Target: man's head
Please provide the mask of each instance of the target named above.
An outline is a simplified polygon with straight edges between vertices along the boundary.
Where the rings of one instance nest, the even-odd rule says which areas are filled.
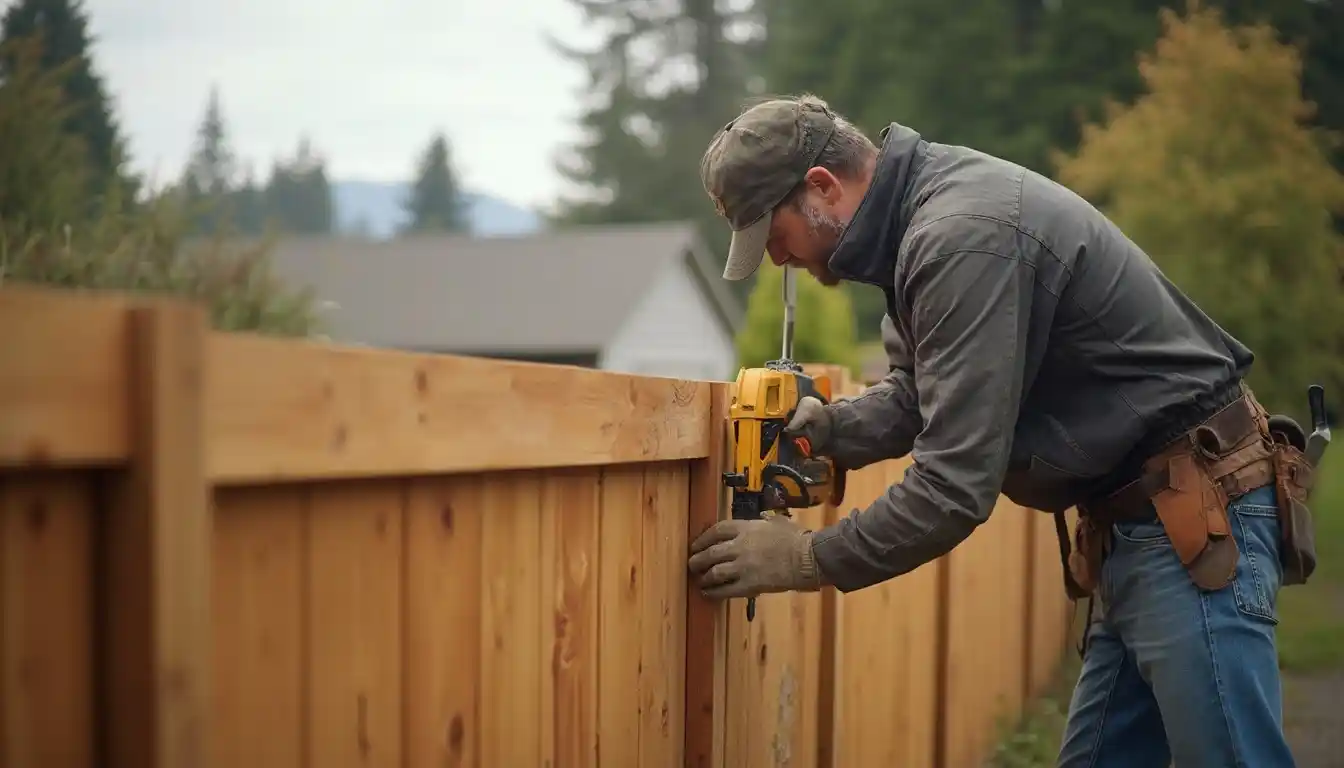
[[[753,275],[767,251],[775,265],[787,264],[807,269],[818,281],[830,286],[839,282],[826,266],[869,185],[877,149],[867,137],[813,96],[765,101],[748,108],[715,136],[701,161],[701,180],[720,214],[728,220],[734,232],[723,277],[737,281]]]

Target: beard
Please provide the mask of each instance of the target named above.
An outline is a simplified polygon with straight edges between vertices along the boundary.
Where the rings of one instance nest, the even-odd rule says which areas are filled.
[[[818,245],[817,262],[808,264],[807,269],[818,282],[827,287],[837,286],[841,281],[839,277],[829,270],[828,263],[836,250],[844,234],[847,224],[836,217],[827,214],[814,207],[803,204],[801,211],[807,223],[809,234]]]

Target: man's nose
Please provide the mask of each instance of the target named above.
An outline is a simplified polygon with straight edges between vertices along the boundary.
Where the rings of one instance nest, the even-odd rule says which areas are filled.
[[[784,266],[789,260],[788,256],[781,251],[768,250],[767,252],[773,264],[778,267]],[[778,253],[781,255],[776,255]]]

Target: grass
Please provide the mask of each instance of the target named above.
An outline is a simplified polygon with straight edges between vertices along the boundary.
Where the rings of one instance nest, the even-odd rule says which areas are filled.
[[[1071,641],[1055,681],[1045,694],[1028,704],[1021,720],[998,745],[986,768],[1047,768],[1055,765],[1066,719],[1071,694],[1079,673],[1081,662]]]
[[[1285,589],[1280,593],[1278,638],[1280,649],[1280,666],[1285,672],[1302,673],[1344,667],[1344,470],[1344,460],[1335,454],[1323,461],[1318,477],[1318,486],[1312,497],[1311,509],[1316,531],[1317,569],[1308,584]]]
[[[1287,676],[1344,668],[1344,460],[1337,455],[1323,461],[1311,505],[1316,534],[1318,568],[1308,584],[1284,589],[1279,596],[1280,623],[1278,629],[1280,665]],[[1021,720],[999,744],[987,768],[1046,768],[1054,765],[1066,718],[1069,700],[1081,663],[1070,644],[1056,682],[1046,694],[1029,704]]]

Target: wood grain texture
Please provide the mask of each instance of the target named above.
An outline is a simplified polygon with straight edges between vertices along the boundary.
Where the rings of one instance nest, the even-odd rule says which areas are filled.
[[[217,333],[211,337],[210,472],[216,482],[231,483],[355,476],[477,472],[509,469],[599,465],[696,458],[707,454],[709,384],[548,365],[343,347]]]
[[[227,488],[215,497],[213,557],[214,665],[214,744],[217,765],[259,768],[291,768],[304,766],[307,641],[306,605],[307,493],[302,486]]]
[[[409,482],[404,543],[404,615],[405,628],[404,684],[405,750],[408,768],[464,768],[481,766],[481,706],[485,694],[480,685],[481,653],[480,628],[483,618],[483,531],[485,523],[484,491],[487,481],[477,476],[443,478],[417,478]]]
[[[604,473],[602,492],[602,520],[600,550],[600,590],[599,643],[602,669],[599,679],[599,701],[600,759],[603,765],[640,767],[641,712],[639,706],[640,680],[643,669],[641,636],[642,614],[640,607],[645,567],[642,557],[644,472],[641,466],[612,467]]]
[[[688,583],[686,602],[685,736],[684,755],[686,768],[723,768],[724,687],[726,671],[726,605],[705,599],[693,583]],[[713,429],[707,457],[692,463],[686,520],[688,542],[692,541],[728,513],[728,492],[722,481],[728,458],[728,424],[727,420],[730,384],[714,384],[711,393],[708,417]]]
[[[346,481],[313,487],[307,524],[308,548],[305,573],[307,631],[305,635],[307,737],[305,752],[309,766],[327,768],[347,766],[390,768],[402,765],[403,738],[402,681],[402,529],[406,497],[400,484],[371,481]]]
[[[599,578],[602,470],[594,468],[551,470],[544,479],[542,502],[542,601],[543,661],[550,674],[542,673],[544,709],[541,725],[545,763],[557,768],[577,768],[599,765],[598,699],[601,664],[598,634],[600,609]]]
[[[999,718],[1015,718],[1021,707],[1021,670],[1026,634],[1025,595],[1026,545],[1022,515],[1031,514],[1001,497],[990,519],[947,557],[949,572],[948,619],[945,677],[946,699],[941,713],[947,723],[942,745],[948,765],[972,765],[986,757],[993,745]],[[993,643],[985,643],[987,637],[995,638]]]
[[[898,765],[913,768],[930,768],[935,765],[935,740],[938,709],[939,576],[946,563],[938,559],[894,579],[839,597],[839,623],[835,766],[864,765]],[[894,461],[868,467],[851,475],[845,507],[863,509],[900,479],[909,461]]]
[[[529,363],[338,346],[295,340],[216,332],[205,335],[196,354],[208,360],[206,472],[213,481],[225,483],[481,471],[689,459],[707,455],[709,383]],[[73,292],[0,289],[0,319],[8,330],[0,341],[4,370],[0,378],[0,467],[121,464],[131,457],[131,435],[125,403],[130,372],[125,357],[128,312],[157,301],[89,297]]]
[[[94,625],[93,533],[96,511],[90,478],[73,471],[0,478],[0,617],[4,617],[0,640],[0,765],[78,768],[95,764],[95,688],[93,663]]]
[[[354,766],[791,766],[976,764],[988,756],[995,725],[1053,677],[1069,626],[1050,519],[1001,501],[991,520],[949,556],[862,592],[764,596],[749,627],[740,601],[705,602],[685,577],[686,543],[726,513],[722,478],[728,385],[207,333],[199,311],[161,302],[0,289],[0,319],[13,331],[0,341],[0,692],[0,754],[7,764]],[[908,461],[892,461],[853,474],[845,506],[795,511],[809,528],[827,525],[897,483]],[[832,371],[838,393],[857,391],[841,372]]]
[[[211,562],[212,532],[208,487],[204,471],[204,341],[206,321],[203,311],[187,304],[147,303],[130,311],[127,402],[120,405],[130,413],[130,469],[116,478],[111,507],[99,520],[106,528],[100,585],[110,609],[102,613],[107,630],[102,661],[107,766],[117,767],[208,766],[212,761],[212,671]]]
[[[126,461],[130,454],[127,402],[127,307],[124,301],[53,289],[5,287],[0,292],[0,362],[0,467],[108,465]]]

